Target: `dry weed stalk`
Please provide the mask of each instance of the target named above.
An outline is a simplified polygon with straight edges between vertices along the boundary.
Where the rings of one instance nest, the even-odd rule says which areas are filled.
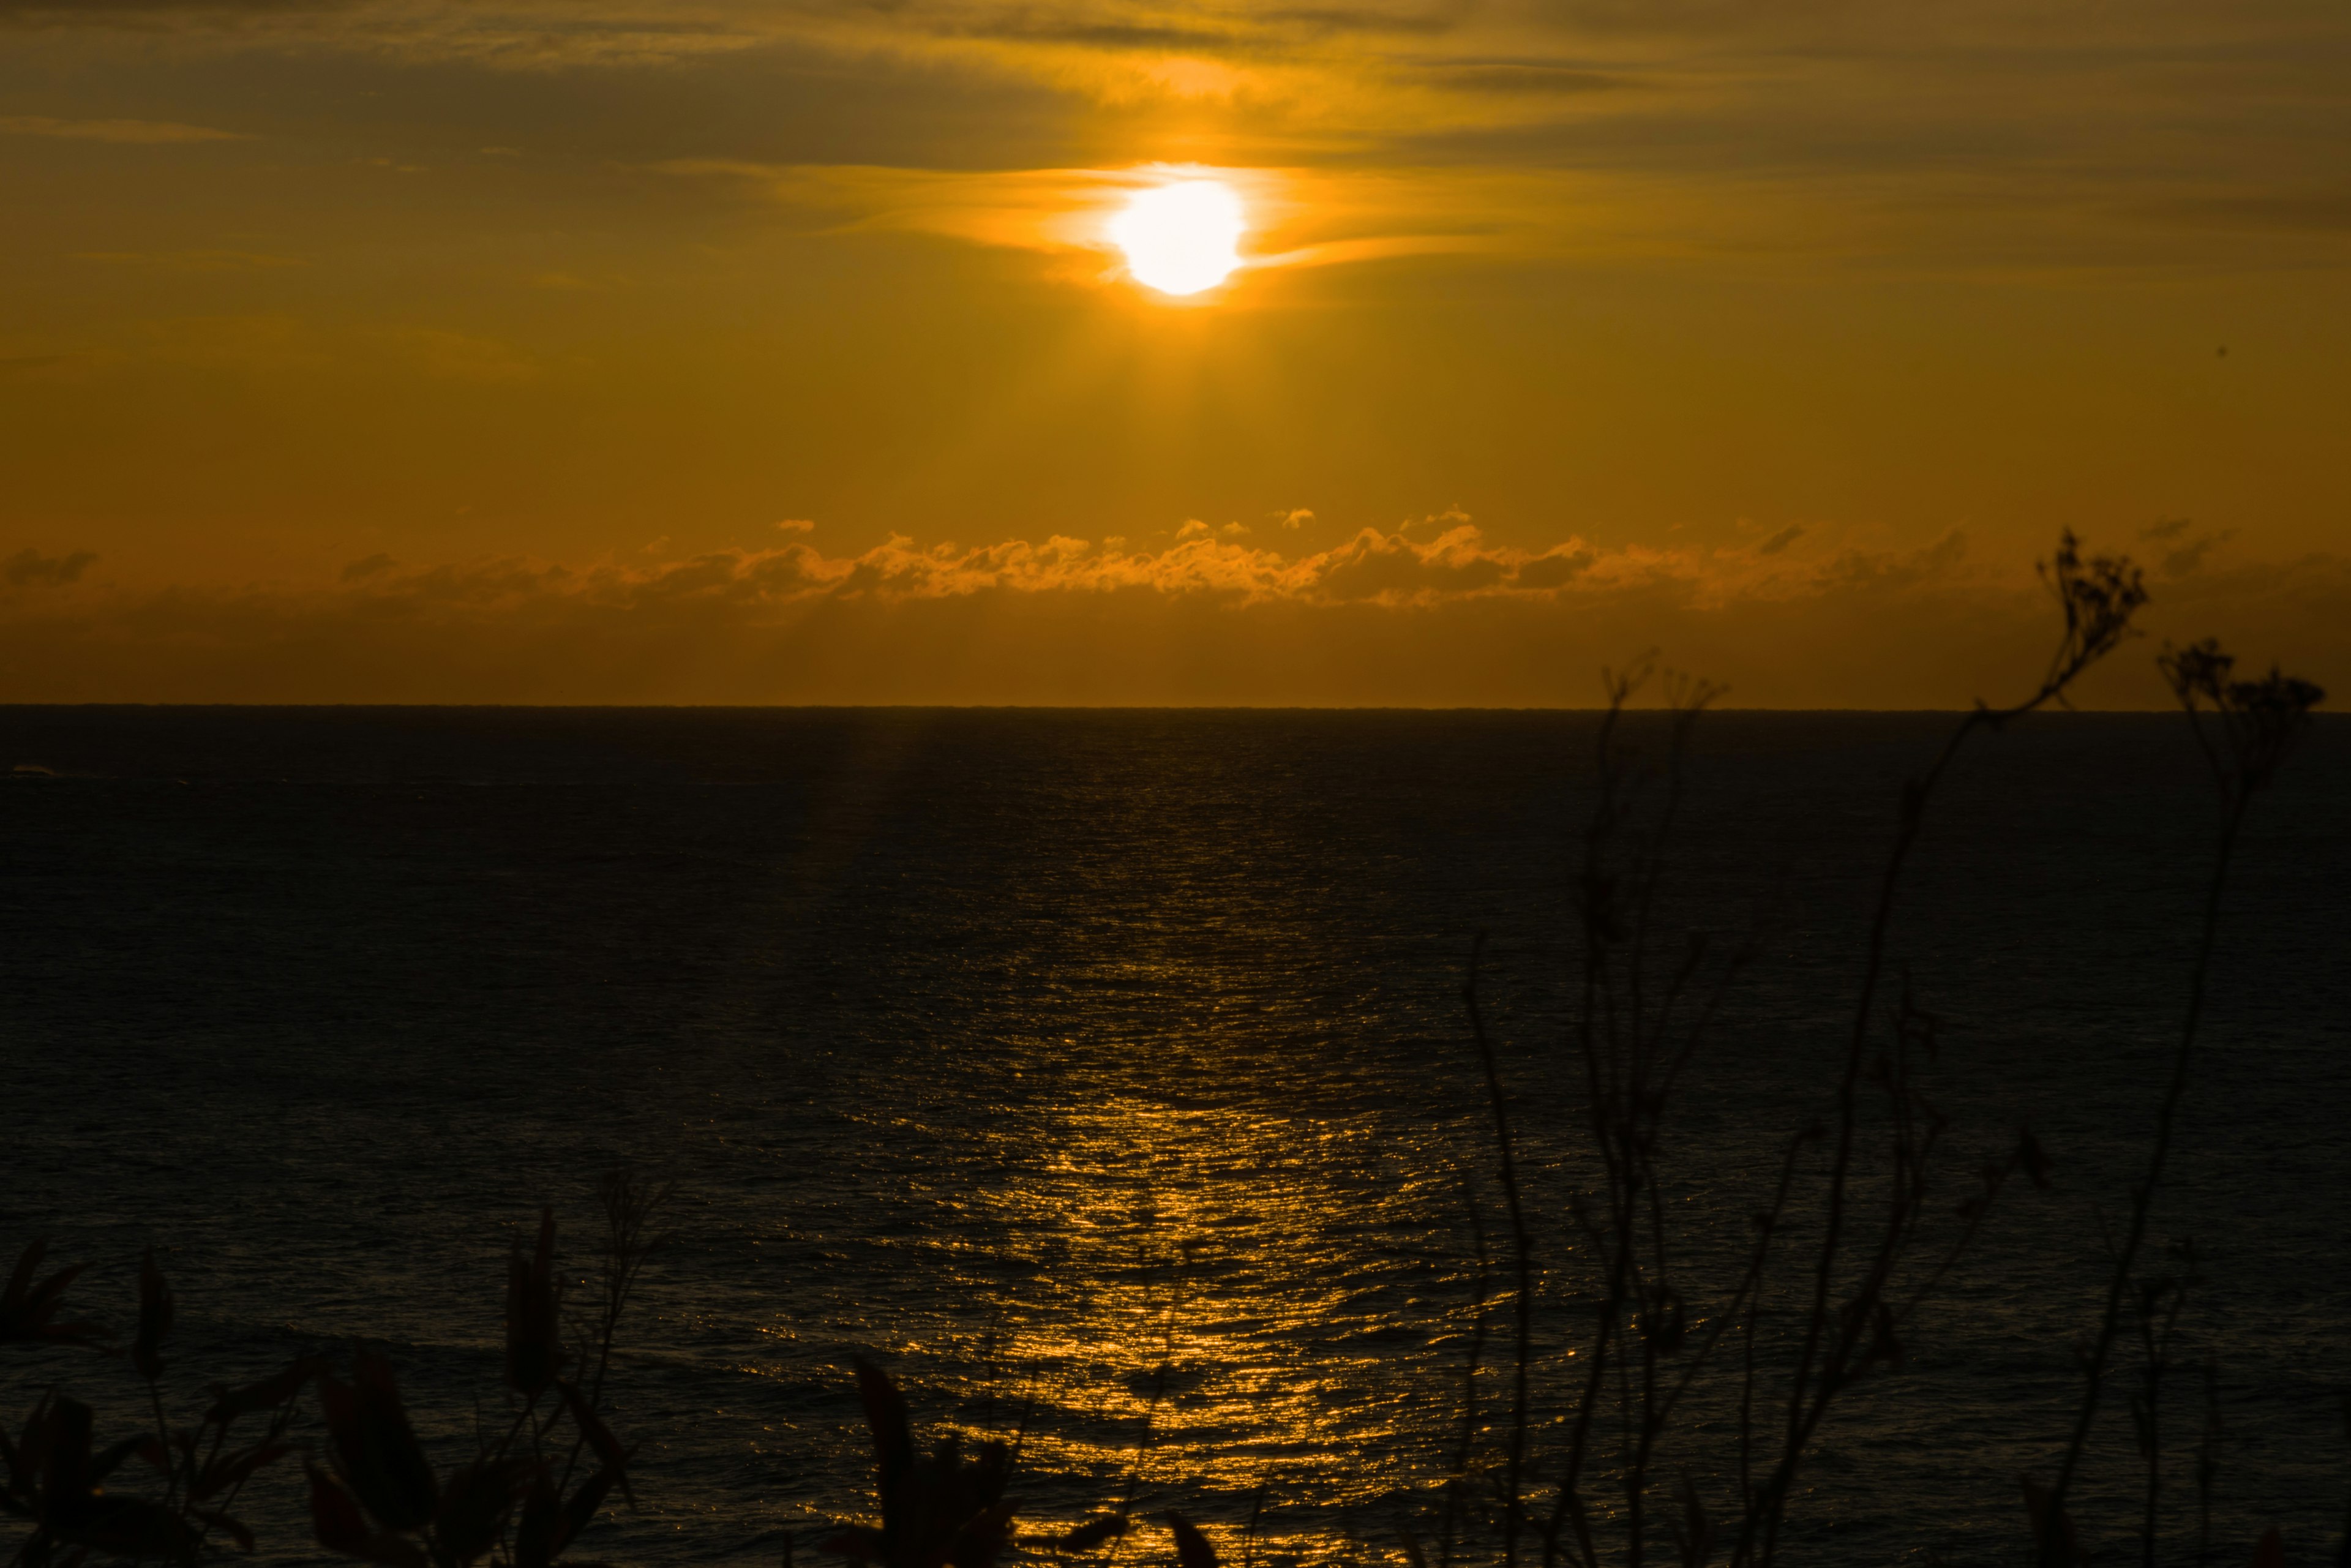
[[[2053,1482],[2033,1513],[2036,1557],[2042,1568],[2071,1567],[2080,1552],[2064,1507],[2095,1421],[2115,1340],[2120,1330],[2155,1193],[2163,1177],[2202,1021],[2208,981],[2230,869],[2250,804],[2267,787],[2307,727],[2309,713],[2325,696],[2316,685],[2273,670],[2259,680],[2237,680],[2232,658],[2210,639],[2181,649],[2167,648],[2158,662],[2189,722],[2219,797],[2220,815],[2212,868],[2207,883],[2197,948],[2190,970],[2185,1016],[2158,1113],[2146,1173],[2132,1187],[2127,1228],[2111,1270],[2105,1305],[2092,1346],[2083,1358],[2084,1390],[2074,1428]],[[2153,1562],[2155,1498],[2148,1496],[2146,1561]],[[2157,1457],[2149,1458],[2150,1490],[2160,1482]]]
[[[1645,768],[1621,739],[1622,716],[1649,672],[1610,676],[1597,744],[1595,795],[1576,893],[1582,936],[1578,1000],[1570,1041],[1597,1183],[1570,1203],[1577,1248],[1597,1285],[1594,1322],[1570,1362],[1574,1385],[1546,1516],[1528,1513],[1532,1241],[1523,1219],[1506,1099],[1477,996],[1474,954],[1466,1000],[1489,1102],[1518,1285],[1511,1422],[1498,1482],[1505,1568],[1516,1568],[1522,1524],[1535,1529],[1545,1568],[1645,1563],[1659,1512],[1651,1497],[1677,1408],[1725,1342],[1737,1343],[1735,1508],[1719,1517],[1685,1469],[1663,1522],[1684,1568],[1766,1568],[1779,1561],[1798,1474],[1838,1398],[1878,1368],[1900,1366],[1912,1319],[1973,1242],[2001,1190],[2018,1174],[2045,1187],[2049,1165],[2028,1130],[2003,1158],[1989,1162],[1938,1236],[1926,1223],[1940,1204],[1937,1158],[1948,1125],[1916,1085],[1917,1063],[1935,1055],[1936,1026],[1903,977],[1889,1004],[1889,941],[1907,866],[1939,785],[1970,737],[2064,701],[2072,683],[2126,640],[2147,596],[2140,572],[2124,557],[2085,558],[2070,532],[2043,572],[2063,614],[2063,633],[2037,687],[2006,708],[1980,704],[1956,726],[1928,768],[1903,787],[1893,842],[1880,875],[1832,1115],[1786,1139],[1744,1266],[1730,1279],[1687,1281],[1665,1193],[1667,1134],[1677,1091],[1701,1051],[1726,991],[1755,955],[1751,939],[1719,958],[1697,933],[1667,956],[1653,928],[1683,786],[1688,735],[1717,691],[1686,681],[1670,687],[1663,765]],[[2145,1176],[2135,1186],[2072,1437],[2053,1485],[2024,1484],[2039,1568],[2072,1567],[2083,1556],[2065,1503],[2125,1319],[2137,1324],[2142,1370],[2132,1414],[2146,1475],[2139,1556],[2151,1568],[2158,1552],[2162,1448],[2161,1397],[2175,1326],[2196,1276],[2193,1249],[2180,1249],[2180,1270],[2143,1280],[2135,1272],[2194,1050],[2228,869],[2250,800],[2273,780],[2323,694],[2283,674],[2239,681],[2230,656],[2210,642],[2164,653],[2158,664],[2192,722],[2221,801],[2221,821],[2183,1026]],[[1785,1363],[1760,1334],[1775,1240],[1799,1218],[1816,1236]],[[2200,1562],[2208,1552],[2220,1426],[2210,1365],[2197,1464]],[[2283,1560],[2273,1531],[2256,1561]],[[1447,1556],[1459,1507],[1448,1491]],[[1806,1165],[1813,1145],[1827,1146],[1825,1169]],[[1865,1090],[1880,1108],[1865,1135]],[[1455,1463],[1453,1489],[1471,1471],[1466,1455]],[[1595,1490],[1604,1481],[1619,1495],[1612,1511]]]
[[[1719,690],[1687,680],[1670,685],[1664,761],[1646,767],[1622,739],[1623,714],[1650,672],[1611,674],[1596,746],[1596,793],[1575,893],[1583,940],[1571,1051],[1598,1185],[1570,1206],[1577,1249],[1598,1286],[1595,1318],[1571,1364],[1574,1385],[1547,1511],[1535,1518],[1527,1504],[1532,1242],[1523,1222],[1505,1101],[1471,976],[1468,1010],[1488,1088],[1519,1285],[1509,1450],[1500,1479],[1503,1564],[1515,1568],[1522,1527],[1534,1529],[1544,1565],[1644,1564],[1659,1523],[1653,1492],[1678,1408],[1726,1343],[1737,1344],[1736,1501],[1718,1516],[1685,1471],[1663,1521],[1682,1563],[1698,1568],[1724,1552],[1734,1568],[1767,1568],[1778,1560],[1790,1500],[1802,1461],[1838,1397],[1876,1368],[1900,1365],[1911,1320],[1976,1237],[2001,1188],[2017,1174],[2045,1185],[2047,1163],[2028,1132],[2005,1156],[1982,1166],[1952,1226],[1930,1233],[1946,1124],[1917,1084],[1917,1062],[1935,1054],[1935,1022],[1904,983],[1887,1006],[1888,943],[1905,870],[1939,784],[1970,739],[2063,700],[2074,681],[2123,642],[2147,597],[2139,571],[2122,557],[2085,558],[2070,533],[2043,570],[2064,620],[2060,639],[2036,687],[2008,707],[1980,704],[1956,726],[1930,766],[1903,788],[1893,843],[1878,885],[1832,1115],[1786,1139],[1744,1265],[1729,1280],[1688,1280],[1666,1193],[1676,1094],[1700,1057],[1729,991],[1756,955],[1752,936],[1723,953],[1700,933],[1670,946],[1656,928],[1685,785],[1689,735]],[[1818,1231],[1791,1356],[1776,1366],[1760,1336],[1773,1249],[1801,1201]],[[1864,1145],[1864,1091],[1883,1108],[1882,1134]],[[1874,1219],[1854,1214],[1856,1190],[1878,1197]],[[1594,1489],[1598,1476],[1619,1495],[1614,1520]],[[1806,1167],[1807,1150],[1827,1147],[1826,1171]],[[1622,1541],[1604,1548],[1604,1523]]]

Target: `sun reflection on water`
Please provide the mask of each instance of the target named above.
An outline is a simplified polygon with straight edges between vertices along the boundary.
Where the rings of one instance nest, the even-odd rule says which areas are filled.
[[[1440,1364],[1445,1312],[1421,1297],[1437,1273],[1420,1180],[1399,1167],[1383,1190],[1369,1190],[1361,1174],[1382,1167],[1375,1129],[1362,1119],[1275,1113],[1241,1103],[1168,1100],[1127,1092],[1060,1106],[1054,1154],[981,1202],[1040,1265],[1025,1285],[994,1297],[988,1321],[967,1329],[948,1357],[967,1366],[963,1408],[975,1438],[990,1424],[971,1416],[1034,1404],[1021,1469],[1043,1486],[1036,1502],[1065,1522],[1116,1503],[1132,1484],[1139,1514],[1163,1506],[1162,1493],[1223,1500],[1201,1524],[1213,1537],[1236,1535],[1262,1491],[1270,1535],[1285,1508],[1372,1505],[1428,1480],[1411,1463],[1429,1447],[1407,1413],[1448,1408],[1438,1384],[1458,1372]],[[990,1282],[976,1269],[967,1282],[985,1291]]]

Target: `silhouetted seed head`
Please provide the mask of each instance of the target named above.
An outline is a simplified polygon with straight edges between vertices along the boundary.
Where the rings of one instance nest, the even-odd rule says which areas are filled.
[[[2131,634],[2131,618],[2148,601],[2141,570],[2126,556],[2101,556],[2083,560],[2078,539],[2070,529],[2063,533],[2056,555],[2039,570],[2059,601],[2065,622],[2065,636],[2052,662],[2047,685],[2058,689]]]
[[[2309,682],[2283,674],[2274,664],[2266,677],[2250,681],[2234,679],[2235,658],[2210,638],[2183,648],[2166,647],[2158,664],[2182,706],[2198,723],[2197,733],[2224,798],[2235,802],[2268,785],[2306,726],[2310,711],[2325,698],[2323,689]],[[2207,709],[2217,717],[2220,737],[2217,746],[2200,721]]]

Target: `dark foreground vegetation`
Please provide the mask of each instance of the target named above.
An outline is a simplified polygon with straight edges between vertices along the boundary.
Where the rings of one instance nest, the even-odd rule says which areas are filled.
[[[1978,706],[1901,793],[1829,1098],[1815,1123],[1790,1129],[1753,1199],[1751,1234],[1729,1253],[1677,1219],[1675,1115],[1704,1073],[1722,1000],[1757,961],[1758,939],[1723,941],[1667,928],[1687,743],[1716,691],[1669,678],[1667,745],[1644,756],[1617,720],[1650,673],[1612,674],[1574,900],[1580,922],[1578,1005],[1552,1060],[1572,1078],[1593,1178],[1556,1228],[1525,1201],[1506,1084],[1481,1012],[1474,956],[1464,1002],[1492,1114],[1499,1243],[1477,1211],[1479,1312],[1462,1372],[1459,1437],[1428,1507],[1380,1549],[1421,1568],[1476,1563],[1761,1565],[1796,1562],[1806,1465],[1843,1400],[1917,1350],[1929,1302],[2014,1190],[2048,1182],[2049,1158],[2022,1128],[1997,1158],[1966,1163],[1921,1082],[1938,1040],[1889,945],[1908,860],[1955,759],[2015,721],[2064,700],[2079,675],[2126,643],[2147,591],[2126,559],[2084,557],[2069,536],[2046,569],[2063,628],[2040,683],[2005,706]],[[0,1424],[0,1510],[20,1568],[112,1561],[182,1563],[256,1550],[238,1504],[250,1479],[275,1465],[302,1466],[318,1547],[386,1568],[542,1568],[579,1561],[583,1534],[605,1510],[632,1504],[631,1448],[608,1423],[605,1388],[626,1303],[651,1246],[660,1189],[622,1174],[602,1186],[602,1237],[589,1257],[560,1253],[551,1212],[508,1265],[503,1389],[475,1408],[472,1453],[437,1469],[411,1426],[389,1361],[372,1351],[298,1358],[273,1375],[180,1409],[171,1396],[172,1292],[151,1253],[141,1268],[135,1329],[108,1333],[67,1301],[79,1266],[50,1269],[37,1239],[24,1248],[0,1297],[0,1347],[87,1346],[135,1387],[152,1418],[131,1431],[99,1433],[93,1408],[59,1389],[26,1390]],[[2115,1234],[2101,1312],[2079,1327],[2079,1404],[2065,1441],[2019,1482],[2015,1563],[2046,1568],[2088,1562],[2095,1539],[2102,1559],[2285,1565],[2286,1542],[2214,1540],[2209,1505],[2221,1458],[2210,1364],[2180,1361],[2173,1331],[2199,1281],[2193,1250],[2156,1245],[2148,1220],[2193,1076],[2209,969],[2238,836],[2322,695],[2282,673],[2241,679],[2231,657],[2210,643],[2164,650],[2158,661],[2210,766],[2216,806],[2210,874],[2168,1075]],[[1019,1438],[971,1442],[953,1430],[918,1448],[906,1400],[883,1371],[861,1360],[856,1375],[878,1462],[878,1522],[839,1529],[808,1549],[885,1568],[982,1568],[1008,1556],[1091,1558],[1139,1551],[1193,1568],[1217,1568],[1216,1548],[1182,1515],[1136,1519],[1132,1487],[1076,1529],[1043,1536],[1018,1530]],[[2136,1520],[2076,1520],[2083,1458],[2100,1422],[2126,1421],[2144,1470],[2144,1508]],[[1537,1342],[1533,1278],[1544,1267],[1575,1271],[1590,1306],[1569,1349]],[[2193,1541],[2166,1538],[2165,1479],[2186,1450],[2199,1498]],[[1238,1543],[1239,1568],[1255,1568],[1254,1521]],[[2351,1568],[2351,1521],[2328,1559]]]

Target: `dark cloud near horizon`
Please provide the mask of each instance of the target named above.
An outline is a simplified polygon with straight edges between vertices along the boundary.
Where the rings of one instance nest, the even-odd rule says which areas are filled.
[[[28,546],[0,563],[0,576],[12,587],[59,587],[77,582],[99,558],[93,551],[80,550],[59,556],[46,556]]]

